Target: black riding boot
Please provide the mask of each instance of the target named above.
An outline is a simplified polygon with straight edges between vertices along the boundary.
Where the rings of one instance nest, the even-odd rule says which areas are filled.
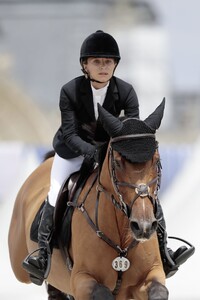
[[[168,278],[175,274],[178,270],[179,266],[185,262],[194,252],[194,250],[188,251],[188,249],[186,246],[182,246],[178,248],[175,252],[171,249],[167,247],[167,238],[166,225],[164,217],[162,208],[159,201],[158,202],[156,217],[158,221],[158,226],[157,233],[160,250],[162,262],[163,262],[163,268],[167,278]]]
[[[30,274],[30,278],[32,282],[38,285],[41,285],[48,275],[50,270],[52,249],[50,243],[53,232],[53,219],[54,207],[49,204],[48,199],[47,199],[44,205],[40,223],[38,230],[38,241],[39,249],[30,254],[24,261],[23,264],[23,268]],[[31,255],[37,251],[39,251],[38,256]]]

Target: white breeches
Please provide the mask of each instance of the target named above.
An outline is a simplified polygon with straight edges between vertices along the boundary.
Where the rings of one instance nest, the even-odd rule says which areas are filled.
[[[73,173],[79,170],[83,161],[84,157],[83,156],[79,156],[75,158],[70,159],[66,159],[62,158],[57,154],[55,154],[51,170],[50,183],[50,189],[48,194],[49,202],[52,206],[55,206],[57,199],[58,194],[62,185],[67,178]]]

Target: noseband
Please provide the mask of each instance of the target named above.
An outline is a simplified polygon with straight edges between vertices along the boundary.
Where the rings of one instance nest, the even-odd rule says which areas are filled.
[[[127,135],[116,137],[111,139],[109,153],[109,159],[111,163],[111,170],[109,170],[111,179],[112,180],[114,189],[119,199],[120,203],[113,198],[112,196],[112,200],[113,204],[122,210],[129,219],[131,212],[133,206],[135,202],[139,197],[143,198],[148,197],[153,206],[154,212],[154,214],[156,214],[157,208],[157,199],[158,191],[160,187],[161,169],[160,159],[157,163],[157,176],[153,179],[147,183],[143,183],[137,184],[126,182],[121,182],[117,180],[117,178],[115,168],[115,161],[113,152],[112,143],[114,143],[123,140],[133,138],[138,138],[151,137],[155,138],[155,134],[129,134],[131,135]],[[130,188],[135,190],[135,196],[132,200],[130,204],[127,204],[124,200],[122,194],[120,193],[119,186],[122,186]],[[154,198],[150,193],[150,187],[155,183],[156,183],[156,187],[154,191]]]

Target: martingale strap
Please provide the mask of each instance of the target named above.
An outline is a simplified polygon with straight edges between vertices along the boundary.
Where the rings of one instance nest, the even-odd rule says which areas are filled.
[[[131,242],[127,248],[123,249],[118,245],[116,244],[99,229],[98,222],[98,209],[99,199],[101,191],[98,190],[97,193],[96,207],[95,214],[95,224],[93,221],[90,217],[86,209],[85,208],[83,203],[78,207],[77,207],[83,214],[86,219],[87,219],[88,223],[91,227],[96,233],[99,238],[100,238],[110,246],[116,250],[120,256],[126,256],[129,249],[130,249],[138,244],[138,241],[134,240]]]
[[[98,222],[98,212],[100,193],[104,190],[98,190],[97,188],[96,210],[95,208],[95,223],[93,222],[85,208],[83,203],[78,207],[77,208],[82,212],[88,223],[91,227],[96,233],[99,238],[100,238],[110,246],[114,249],[116,250],[120,257],[126,257],[129,250],[134,247],[139,243],[137,240],[132,240],[132,241],[129,245],[129,246],[124,249],[123,249],[118,245],[116,244],[107,236],[99,229]],[[122,276],[123,272],[121,271],[116,271],[118,272],[118,276],[115,287],[112,293],[113,295],[117,295],[119,291],[121,284],[122,280]]]
[[[98,213],[99,203],[100,193],[106,191],[103,189],[98,189],[97,187],[96,209],[95,210],[95,224],[93,221],[85,208],[85,202],[87,198],[87,197],[95,183],[97,179],[97,176],[95,176],[93,181],[85,196],[83,200],[80,204],[77,204],[72,202],[68,202],[67,204],[68,206],[72,206],[76,208],[80,211],[82,212],[88,223],[95,232],[96,232],[97,236],[107,243],[110,246],[116,250],[120,256],[126,256],[129,249],[130,249],[137,245],[139,243],[135,240],[133,240],[127,248],[123,249],[118,245],[116,244],[99,229],[98,222]]]

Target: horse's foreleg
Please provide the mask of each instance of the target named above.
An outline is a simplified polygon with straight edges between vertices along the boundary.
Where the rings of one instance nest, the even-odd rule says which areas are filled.
[[[160,283],[156,281],[152,281],[152,282],[148,289],[148,300],[168,300],[169,293],[166,287]]]
[[[72,287],[73,295],[76,300],[83,300],[81,299],[88,300],[104,300],[102,299],[110,300],[114,300],[114,298],[111,292],[107,287],[103,285],[98,283],[95,279],[88,274],[82,273],[78,273],[72,280]]]

